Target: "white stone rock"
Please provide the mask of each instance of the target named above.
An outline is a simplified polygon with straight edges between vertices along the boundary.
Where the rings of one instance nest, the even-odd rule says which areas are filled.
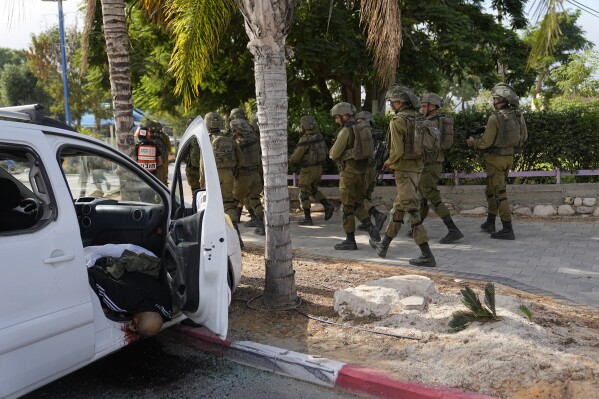
[[[428,299],[422,296],[418,296],[414,295],[401,299],[400,302],[406,310],[419,310],[421,311],[425,309],[428,303]]]
[[[560,205],[557,210],[557,214],[561,216],[571,216],[575,214],[576,213],[574,209],[573,209],[571,205],[565,204],[567,205]]]
[[[534,208],[533,215],[536,216],[543,217],[552,216],[557,214],[557,212],[554,206],[552,205],[536,205]]]
[[[599,217],[599,206],[598,209],[597,207],[593,213],[593,216],[597,217],[598,215]]]
[[[334,310],[343,316],[360,317],[371,316],[380,317],[389,314],[391,311],[396,312],[405,309],[405,305],[401,302],[402,299],[412,296],[417,296],[422,297],[425,304],[432,295],[436,294],[436,289],[433,281],[427,277],[414,275],[407,275],[405,276],[395,276],[371,281],[359,286],[337,291],[334,294],[333,302]],[[415,300],[411,300],[407,303],[414,305]]]
[[[471,209],[467,210],[463,210],[460,212],[461,214],[470,215],[483,215],[487,213],[487,211],[486,207],[478,207]]]
[[[532,216],[532,211],[530,207],[524,206],[517,206],[513,211],[514,214],[516,214],[528,216]]]
[[[591,214],[594,212],[594,208],[592,207],[584,206],[580,206],[576,208],[576,213],[581,214]]]
[[[576,197],[573,202],[573,205],[576,206],[581,206],[582,204],[582,199],[578,197]]]
[[[572,197],[568,196],[564,198],[564,204],[569,205],[573,205],[574,201],[574,199]]]
[[[582,202],[583,205],[585,206],[592,207],[596,205],[597,199],[595,198],[584,198]]]

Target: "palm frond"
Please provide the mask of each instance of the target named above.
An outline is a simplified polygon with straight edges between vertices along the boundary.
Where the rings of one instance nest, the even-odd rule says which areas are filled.
[[[483,307],[477,295],[470,287],[467,286],[461,290],[462,298],[462,302],[470,311],[476,315],[481,314],[483,310]]]
[[[464,311],[457,311],[452,314],[452,317],[448,325],[452,331],[457,332],[463,330],[471,323],[476,320],[476,317],[471,313]]]
[[[367,33],[367,46],[373,50],[374,56],[374,63],[377,74],[382,87],[387,87],[394,83],[396,71],[399,60],[402,39],[401,24],[401,11],[397,0],[360,0],[361,14],[360,23],[364,25]]]
[[[488,309],[495,318],[496,316],[495,293],[495,288],[493,283],[488,283],[485,287],[485,304]]]
[[[523,304],[518,307],[518,308],[527,318],[529,321],[533,321],[532,320],[533,315],[531,310],[524,305]]]
[[[554,51],[555,45],[558,39],[562,34],[558,20],[558,11],[564,11],[563,0],[536,0],[532,7],[536,6],[533,16],[533,20],[542,21],[538,32],[533,43],[527,64],[528,68],[533,67],[543,58]]]
[[[221,38],[228,27],[232,16],[235,11],[235,5],[233,0],[173,0],[166,3],[165,8],[165,14],[168,26],[174,34],[175,44],[171,57],[169,71],[173,73],[176,80],[175,93],[183,95],[185,107],[191,107],[192,99],[199,94],[199,86],[212,60]]]

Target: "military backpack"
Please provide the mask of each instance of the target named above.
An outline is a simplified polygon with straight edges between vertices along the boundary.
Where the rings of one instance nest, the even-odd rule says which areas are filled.
[[[372,158],[374,153],[374,142],[372,136],[372,129],[368,121],[363,121],[347,127],[354,133],[354,147],[345,151],[342,157],[343,160],[349,159],[360,160]]]
[[[433,120],[438,120],[438,127],[440,131],[440,149],[444,151],[449,149],[453,145],[454,137],[454,128],[453,130],[454,122],[454,118],[451,116],[443,114],[434,114],[436,115],[429,116],[428,119]]]
[[[501,110],[494,113],[497,118],[499,129],[493,147],[500,148],[520,148],[527,139],[526,134],[523,134],[522,123],[521,119],[522,117],[519,111],[512,109],[507,110]]]
[[[426,162],[432,162],[437,159],[441,150],[441,134],[439,129],[436,125],[436,122],[428,119],[409,116],[405,118],[407,123],[408,132],[406,136],[403,159],[413,160],[418,159],[422,159]]]
[[[328,150],[322,134],[318,133],[311,133],[306,136],[307,141],[301,144],[309,146],[308,150],[303,157],[302,162],[302,166],[309,166],[320,165],[324,164],[327,158]]]
[[[237,161],[235,152],[235,148],[236,142],[232,136],[214,135],[212,138],[212,144],[217,168],[233,168],[237,166]]]

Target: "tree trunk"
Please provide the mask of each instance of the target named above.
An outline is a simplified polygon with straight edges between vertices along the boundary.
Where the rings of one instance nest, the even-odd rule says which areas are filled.
[[[109,74],[113,104],[113,109],[116,126],[117,147],[129,156],[133,157],[134,145],[132,91],[130,73],[129,46],[129,40],[125,16],[125,0],[101,0],[103,17],[103,24],[109,68]]]
[[[282,308],[295,305],[297,301],[297,293],[292,265],[292,250],[289,223],[289,194],[287,180],[288,157],[287,138],[287,123],[288,108],[285,48],[284,42],[291,19],[293,4],[282,1],[257,0],[255,1],[237,1],[246,21],[246,31],[250,40],[248,47],[254,58],[255,81],[258,123],[259,123],[264,175],[264,209],[266,232],[265,255],[265,287],[263,300],[265,305],[272,308]]]

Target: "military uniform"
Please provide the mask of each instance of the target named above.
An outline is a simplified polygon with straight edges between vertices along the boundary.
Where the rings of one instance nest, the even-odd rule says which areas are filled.
[[[390,243],[398,234],[404,219],[404,215],[408,213],[414,241],[421,247],[422,255],[418,258],[410,259],[409,263],[413,265],[432,267],[437,264],[430,250],[427,233],[422,223],[418,209],[418,201],[417,196],[419,180],[425,164],[422,159],[414,159],[407,150],[408,135],[413,133],[408,130],[408,118],[415,118],[417,114],[416,109],[420,106],[420,102],[411,90],[404,86],[393,86],[387,93],[387,98],[391,101],[395,114],[390,123],[389,140],[389,154],[385,164],[387,168],[393,170],[398,193],[390,213],[391,219],[385,231],[385,236],[381,242],[370,239],[370,245],[377,250],[378,256],[385,257]]]
[[[230,124],[233,135],[239,147],[243,154],[244,161],[237,169],[237,173],[235,179],[233,193],[238,211],[241,211],[240,204],[243,204],[245,198],[249,198],[249,206],[254,210],[258,223],[255,229],[255,233],[261,235],[265,235],[264,222],[263,224],[264,210],[260,198],[260,194],[262,187],[262,180],[259,170],[261,167],[261,153],[260,142],[248,122],[244,119],[233,119]]]
[[[190,149],[185,159],[186,166],[185,171],[188,183],[192,191],[200,189],[200,156],[199,145],[195,136],[190,143]]]
[[[442,220],[448,229],[447,235],[440,239],[439,243],[452,243],[464,237],[455,224],[447,207],[442,201],[440,192],[437,187],[438,181],[443,168],[443,163],[445,159],[444,149],[441,148],[436,159],[424,162],[424,168],[418,185],[419,209],[420,216],[422,221],[427,217],[430,207],[435,211]],[[437,113],[437,108],[441,106],[441,98],[434,93],[426,93],[422,98],[423,109],[426,119],[435,123],[440,132],[453,140],[453,123],[444,123],[445,118],[451,118]],[[435,106],[434,111],[428,108],[429,104]],[[451,131],[444,131],[451,128]]]
[[[301,225],[313,225],[310,211],[311,205],[310,197],[323,204],[325,211],[325,221],[331,219],[334,208],[328,201],[326,197],[319,189],[319,185],[322,173],[322,166],[326,160],[327,152],[327,148],[322,134],[316,132],[316,120],[311,116],[303,116],[299,122],[304,133],[300,138],[296,148],[289,159],[289,164],[300,166],[299,186],[300,190],[299,199],[305,216],[303,220],[298,223]]]
[[[358,123],[354,120],[355,109],[350,103],[338,103],[331,111],[331,115],[339,119],[344,125],[337,135],[334,143],[329,152],[329,157],[337,164],[340,171],[339,189],[343,210],[343,227],[347,239],[333,247],[339,250],[357,250],[355,239],[355,218],[366,224],[370,237],[378,241],[380,237],[377,228],[371,223],[369,214],[362,205],[364,192],[364,175],[368,167],[368,159],[355,159],[347,155],[354,149],[356,138],[352,127]],[[348,118],[343,121],[343,117]]]
[[[469,144],[479,149],[486,149],[487,153],[485,157],[485,170],[487,174],[487,184],[485,192],[488,203],[488,219],[481,227],[484,231],[491,233],[491,238],[508,239],[515,239],[511,223],[512,219],[506,191],[508,174],[513,166],[514,155],[515,149],[524,143],[528,136],[526,125],[524,118],[516,109],[518,99],[511,87],[504,84],[498,84],[493,88],[492,95],[504,101],[496,106],[497,111],[489,116],[484,133],[479,138],[469,138]],[[498,213],[504,228],[500,231],[495,233],[495,218]],[[515,137],[519,143],[510,143],[509,137]]]

